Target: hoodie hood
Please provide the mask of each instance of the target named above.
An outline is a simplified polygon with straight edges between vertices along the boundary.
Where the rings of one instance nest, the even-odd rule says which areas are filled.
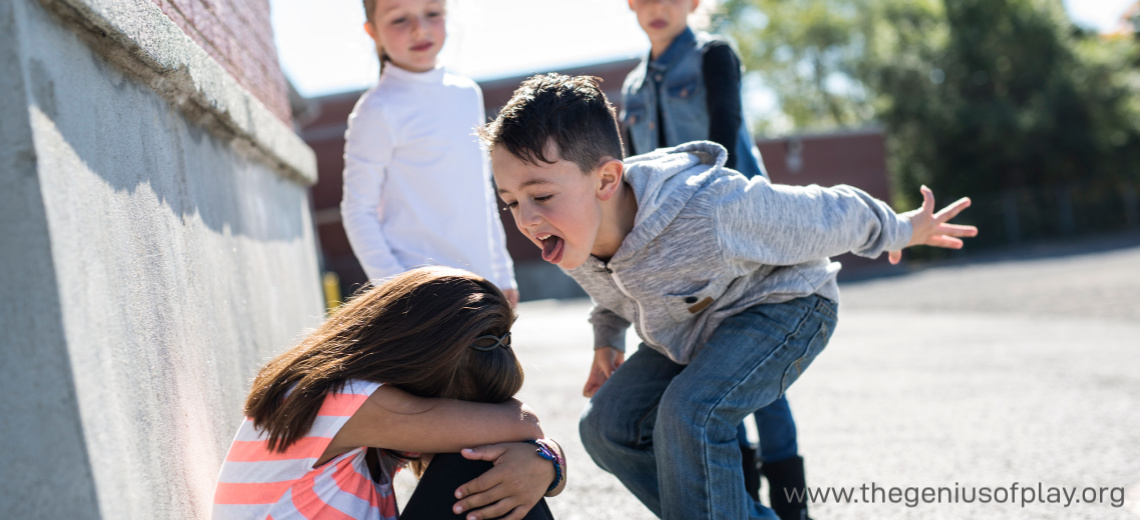
[[[708,141],[697,141],[670,148],[662,148],[650,153],[626,159],[625,181],[632,189],[638,205],[634,226],[614,256],[613,261],[619,261],[637,251],[662,232],[684,208],[691,197],[716,177],[730,171],[723,169],[728,153],[721,145]]]

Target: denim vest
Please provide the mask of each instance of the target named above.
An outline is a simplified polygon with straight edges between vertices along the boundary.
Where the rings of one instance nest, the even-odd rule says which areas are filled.
[[[697,34],[687,27],[655,61],[647,57],[627,77],[623,86],[623,104],[621,118],[632,139],[632,149],[642,154],[664,147],[675,146],[693,141],[709,140],[709,119],[705,85],[702,70],[704,51],[717,37],[702,32]],[[742,117],[742,121],[733,149],[728,150],[736,162],[735,169],[750,178],[758,174],[767,177],[759,152]],[[659,142],[660,124],[664,124],[664,143]],[[658,103],[663,121],[658,121]]]

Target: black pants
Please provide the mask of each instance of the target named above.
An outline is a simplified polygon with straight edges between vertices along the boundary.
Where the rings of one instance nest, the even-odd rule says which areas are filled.
[[[455,490],[464,484],[478,477],[494,466],[491,462],[469,460],[456,453],[434,454],[432,460],[401,515],[399,520],[461,520],[466,516],[454,514],[451,509],[457,501],[454,496]],[[530,510],[523,520],[553,520],[553,516],[543,498]]]

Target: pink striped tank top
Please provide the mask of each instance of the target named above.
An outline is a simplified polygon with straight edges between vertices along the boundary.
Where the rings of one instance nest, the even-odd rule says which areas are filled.
[[[271,452],[264,437],[249,418],[242,422],[221,469],[214,498],[213,519],[218,520],[306,519],[367,520],[395,520],[398,516],[396,499],[392,491],[391,478],[399,467],[391,458],[381,457],[383,474],[379,484],[373,481],[365,459],[366,448],[357,448],[336,457],[318,467],[313,467],[338,431],[381,384],[354,380],[348,382],[340,392],[327,395],[311,430],[283,453]]]

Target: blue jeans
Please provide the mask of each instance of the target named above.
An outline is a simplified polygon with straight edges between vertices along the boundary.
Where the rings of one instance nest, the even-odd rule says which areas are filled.
[[[736,428],[747,415],[777,400],[825,347],[836,325],[836,303],[814,295],[782,303],[757,305],[725,320],[687,366],[677,364],[645,345],[628,358],[593,397],[580,418],[580,434],[586,450],[600,467],[618,477],[623,484],[656,515],[665,519],[776,519],[775,513],[752,500],[745,491]]]
[[[782,396],[774,402],[756,411],[753,415],[759,437],[760,460],[764,462],[776,462],[791,458],[798,454],[797,434],[794,420],[786,396]],[[738,441],[741,446],[748,446],[749,442],[743,422],[738,428]]]

